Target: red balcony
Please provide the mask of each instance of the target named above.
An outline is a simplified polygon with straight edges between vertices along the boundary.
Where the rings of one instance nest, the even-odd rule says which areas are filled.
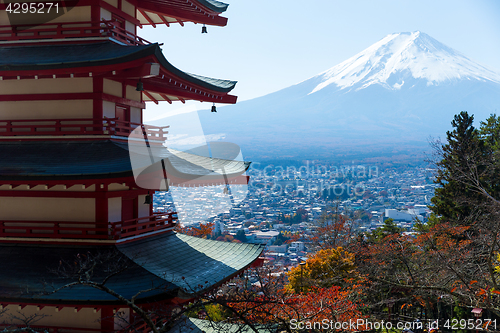
[[[84,328],[75,327],[55,326],[31,325],[30,324],[30,328],[34,331],[54,333],[80,332],[81,331],[85,333],[88,332],[102,332],[102,329]],[[6,333],[10,330],[15,332],[17,331],[21,331],[24,325],[18,324],[19,328],[13,325],[9,325],[1,324],[0,329],[5,330]]]
[[[137,123],[122,121],[116,118],[110,118],[96,119],[91,118],[87,119],[44,119],[10,120],[0,120],[0,137],[5,136],[47,136],[90,135],[104,135],[127,136],[135,129],[140,126],[144,126],[145,131],[149,139],[158,140],[165,140],[168,126],[161,127],[148,125],[144,125]]]
[[[8,25],[0,26],[0,41],[9,41],[9,42],[30,40],[49,39],[84,38],[111,38],[128,45],[142,45],[151,44],[150,42],[118,26],[117,22],[104,20],[99,22],[82,22],[60,23],[51,23],[32,25],[20,25],[14,26]]]
[[[115,240],[127,238],[142,235],[148,233],[166,229],[167,228],[173,228],[177,219],[176,212],[171,212],[169,213],[155,213],[151,216],[139,218],[123,221],[110,223],[109,234],[110,238]]]
[[[106,225],[98,224],[94,222],[85,222],[61,221],[57,222],[41,221],[0,221],[0,238],[40,238],[63,239],[109,240],[118,240],[147,234],[152,232],[170,229],[174,227],[177,219],[176,212],[171,212],[167,213],[156,213],[150,216],[138,218],[130,220],[115,222],[110,222]]]

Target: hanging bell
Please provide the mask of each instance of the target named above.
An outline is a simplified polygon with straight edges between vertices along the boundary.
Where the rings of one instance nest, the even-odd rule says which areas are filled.
[[[217,112],[216,108],[215,103],[214,103],[211,108],[211,112]]]
[[[136,91],[144,91],[143,84],[141,81],[139,81],[136,86]]]
[[[150,194],[149,193],[145,196],[145,200],[144,204],[148,204],[148,205],[152,204],[152,198]]]
[[[207,33],[207,27],[204,25],[203,25],[201,34],[202,33]]]

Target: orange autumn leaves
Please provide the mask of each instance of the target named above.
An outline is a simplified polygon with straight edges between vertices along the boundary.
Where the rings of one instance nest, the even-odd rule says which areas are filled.
[[[202,238],[209,238],[211,235],[213,231],[214,225],[214,223],[210,222],[211,223],[206,223],[204,224],[200,223],[199,226],[195,227],[186,227],[179,225],[181,224],[176,225],[176,227],[175,231],[188,235],[197,237]]]
[[[248,290],[238,293],[237,298],[228,305],[239,313],[244,313],[248,321],[261,324],[268,324],[272,323],[286,325],[293,320],[316,322],[328,321],[347,322],[356,320],[364,317],[360,310],[363,305],[360,301],[362,290],[361,284],[365,282],[355,270],[354,255],[340,247],[319,251],[308,259],[303,267],[299,266],[292,269],[288,274],[288,283],[280,283],[278,277],[270,271],[264,274],[262,287],[258,290]]]
[[[238,294],[236,299],[227,304],[238,314],[244,314],[246,320],[253,323],[270,325],[274,324],[287,326],[291,321],[303,321],[320,322],[324,320],[331,321],[347,322],[350,320],[355,320],[364,317],[359,309],[362,305],[358,301],[356,297],[356,290],[360,287],[354,284],[347,288],[342,288],[339,286],[331,286],[327,288],[310,287],[308,293],[295,293],[284,288],[276,289],[272,289],[273,280],[271,281],[263,288],[263,292],[257,293],[247,292]]]

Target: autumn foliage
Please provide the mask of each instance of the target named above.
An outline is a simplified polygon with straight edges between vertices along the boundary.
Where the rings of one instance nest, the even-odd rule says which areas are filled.
[[[473,128],[473,117],[462,111],[452,122],[453,130],[447,133],[447,144],[434,143],[437,159],[435,163],[437,187],[431,209],[434,213],[426,224],[417,222],[411,232],[407,232],[394,221],[386,219],[383,226],[369,232],[360,232],[348,216],[339,212],[338,206],[330,209],[321,216],[315,233],[309,239],[308,248],[314,251],[303,264],[291,269],[284,280],[278,283],[271,273],[264,275],[259,288],[242,288],[229,299],[221,299],[227,309],[233,309],[233,317],[240,322],[278,325],[279,329],[290,332],[289,324],[292,320],[320,322],[324,319],[338,321],[354,320],[367,316],[372,320],[405,321],[441,319],[470,320],[474,318],[471,309],[484,309],[484,318],[500,321],[500,118],[493,115],[478,129]],[[297,236],[289,241],[299,240]]]
[[[288,275],[289,283],[288,288],[296,292],[303,291],[309,291],[314,286],[324,288],[328,288],[332,286],[344,284],[344,280],[355,276],[354,255],[346,251],[340,246],[335,248],[320,250],[310,258],[303,264],[292,268]]]
[[[241,290],[230,299],[226,306],[239,314],[244,313],[247,321],[253,323],[283,329],[288,332],[290,328],[290,322],[299,321],[320,322],[324,320],[341,322],[363,318],[360,310],[362,306],[360,300],[361,284],[350,283],[348,287],[333,286],[322,288],[313,286],[306,292],[295,292],[284,286],[278,277],[264,277],[265,282],[260,289]]]
[[[213,232],[214,224],[214,223],[209,222],[211,223],[200,224],[199,226],[195,227],[186,227],[179,224],[176,227],[176,232],[182,233],[188,235],[197,237],[202,238],[209,238]]]
[[[456,226],[446,223],[440,223],[419,234],[407,235],[396,233],[358,247],[356,264],[358,269],[369,277],[372,303],[389,302],[408,312],[411,307],[427,313],[428,318],[435,318],[439,315],[454,316],[449,307],[439,313],[438,308],[444,304],[458,304],[462,307],[469,308],[478,307],[499,313],[499,302],[497,280],[499,276],[494,267],[496,260],[491,248],[493,239],[488,240],[487,234],[473,232],[473,226]],[[390,298],[386,296],[390,291]]]

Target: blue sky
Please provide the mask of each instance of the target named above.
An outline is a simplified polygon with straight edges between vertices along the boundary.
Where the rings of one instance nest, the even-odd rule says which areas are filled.
[[[164,55],[175,66],[184,71],[217,78],[237,80],[238,84],[232,93],[241,101],[265,95],[305,80],[345,60],[391,33],[420,30],[485,66],[500,72],[500,0],[418,0],[312,0],[306,1],[288,0],[226,0],[230,8],[222,15],[229,18],[227,27],[208,27],[208,34],[201,34],[201,25],[187,24],[183,27],[178,25],[150,27],[139,30],[138,34],[152,42],[165,43],[162,47]],[[160,113],[167,114],[183,105],[179,103],[171,105],[165,103],[155,106],[148,103],[145,120],[156,118]],[[210,104],[197,102],[196,107],[209,108]]]

